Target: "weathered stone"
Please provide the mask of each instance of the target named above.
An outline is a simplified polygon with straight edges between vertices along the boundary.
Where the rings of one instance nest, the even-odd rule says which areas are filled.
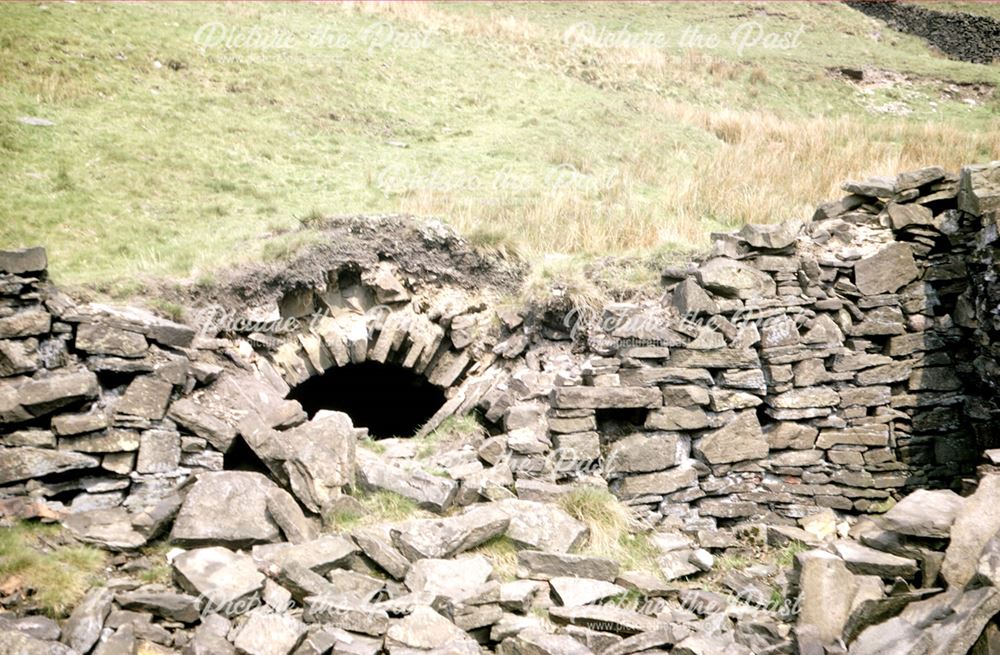
[[[523,547],[542,551],[561,552],[571,551],[581,544],[588,534],[587,526],[557,507],[546,503],[520,500],[504,500],[493,504],[506,512],[510,520],[506,536]]]
[[[304,638],[307,628],[299,619],[288,613],[277,613],[265,608],[257,608],[249,613],[245,622],[236,634],[233,643],[240,655],[289,655]]]
[[[277,479],[297,497],[305,507],[315,513],[323,513],[339,498],[345,487],[354,483],[356,443],[355,431],[350,416],[341,412],[320,412],[310,421],[294,428],[280,432],[272,430],[252,419],[240,424],[240,430],[247,444],[269,468]]]
[[[104,453],[133,452],[138,450],[140,446],[140,435],[133,430],[110,429],[99,432],[88,433],[71,437],[64,437],[59,439],[59,450],[68,450],[89,453]]]
[[[964,500],[957,512],[950,533],[951,537],[940,572],[950,587],[964,587],[974,576],[977,563],[985,545],[1000,528],[1000,474],[990,474],[982,477],[975,492]]]
[[[576,576],[610,582],[614,582],[619,570],[619,566],[617,562],[611,559],[600,557],[549,552],[523,550],[518,552],[518,567],[519,576],[539,580],[547,580],[555,577]]]
[[[28,382],[17,388],[17,403],[33,416],[42,416],[60,408],[97,397],[100,389],[96,375],[86,369],[76,372],[60,374]]]
[[[431,475],[421,470],[406,470],[382,462],[380,458],[370,454],[362,449],[358,451],[357,465],[358,483],[365,490],[386,490],[410,499],[423,508],[438,512],[446,510],[453,502],[459,486],[456,481]]]
[[[964,499],[953,491],[947,490],[921,490],[911,493],[897,503],[880,518],[881,523],[889,530],[908,535],[932,538],[948,538],[957,514],[962,507]]]
[[[892,293],[919,277],[919,273],[914,261],[911,247],[905,243],[895,242],[884,247],[874,255],[861,260],[856,263],[854,268],[855,276],[855,284],[862,293],[869,296],[884,293]]]
[[[553,407],[560,408],[581,408],[594,409],[647,407],[652,408],[659,407],[662,403],[662,396],[660,390],[642,387],[589,387],[576,386],[572,387],[562,387],[553,389],[550,397]]]
[[[506,512],[491,505],[472,506],[462,514],[442,519],[411,520],[392,529],[391,533],[393,542],[402,554],[412,561],[427,558],[448,558],[477,546],[504,533],[509,525],[510,519]]]
[[[132,523],[129,513],[122,507],[110,508],[75,512],[63,519],[63,525],[80,541],[99,545],[108,550],[127,551],[139,548],[146,544],[148,538],[138,531]]]
[[[234,655],[235,649],[227,639],[227,636],[231,629],[229,621],[218,614],[205,614],[194,631],[192,638],[185,647],[182,655]]]
[[[0,317],[0,339],[5,339],[45,335],[51,330],[51,315],[40,309],[28,309],[5,317]]]
[[[0,652],[21,655],[79,655],[79,652],[58,642],[36,639],[16,630],[0,629]]]
[[[651,411],[647,414],[644,426],[647,430],[696,430],[708,427],[710,422],[706,412],[700,408],[663,407]]]
[[[799,409],[825,407],[836,407],[840,402],[840,396],[836,391],[828,387],[807,387],[794,389],[777,395],[768,397],[766,401],[770,406],[780,409]]]
[[[630,498],[649,495],[667,495],[682,489],[693,487],[697,485],[698,477],[697,470],[691,466],[682,465],[674,468],[658,472],[636,475],[630,475],[624,478],[619,493],[624,497]]]
[[[272,482],[259,473],[237,471],[202,473],[189,491],[174,524],[171,539],[179,544],[191,546],[220,545],[241,548],[258,543],[269,543],[279,540],[281,532],[277,523],[269,511],[269,495],[276,493],[285,493]]]
[[[708,293],[692,279],[688,277],[674,288],[672,299],[673,305],[681,316],[693,318],[702,315],[715,315],[718,311],[718,306]]]
[[[236,429],[212,414],[193,400],[189,398],[181,398],[170,404],[168,417],[197,436],[204,438],[215,448],[221,452],[227,451],[236,435]]]
[[[858,445],[882,447],[888,445],[889,433],[889,425],[872,425],[851,427],[840,430],[821,430],[815,445],[820,448],[828,448],[838,445]]]
[[[767,426],[763,432],[771,450],[798,449],[806,450],[814,447],[819,430],[814,427],[800,423],[788,422],[781,422]]]
[[[1000,210],[1000,164],[993,162],[989,164],[968,166],[961,168],[958,198],[958,209],[977,216],[984,216]]]
[[[172,563],[176,574],[176,579],[180,586],[188,592],[202,597],[208,605],[207,610],[227,616],[233,616],[245,610],[242,602],[254,596],[263,588],[265,578],[258,570],[249,556],[219,547],[210,547],[187,551],[175,557]]]
[[[87,353],[128,358],[142,358],[148,350],[148,343],[142,334],[95,323],[83,323],[78,326],[75,343],[76,348]]]
[[[732,259],[717,257],[701,265],[697,272],[697,276],[701,286],[722,296],[744,299],[765,296],[775,296],[776,285],[770,276],[752,267]]]
[[[295,565],[301,566],[322,576],[338,566],[345,565],[351,556],[357,553],[358,549],[352,541],[340,535],[331,534],[297,544],[279,543],[253,546],[252,555],[253,560],[263,565],[272,565],[282,569]]]
[[[417,607],[403,619],[392,621],[386,633],[385,646],[390,655],[404,655],[423,652],[447,653],[451,655],[478,655],[480,651],[477,643],[462,630],[429,607]]]
[[[751,246],[758,249],[773,250],[783,249],[794,244],[801,224],[795,221],[788,221],[777,224],[747,224],[739,231],[738,235]]]
[[[6,484],[22,480],[29,480],[56,473],[77,469],[94,468],[99,465],[99,460],[79,453],[29,447],[0,448],[0,484]]]
[[[911,580],[917,572],[918,568],[915,560],[886,553],[864,546],[855,542],[842,540],[835,543],[834,548],[839,556],[843,559],[848,569],[853,573],[861,575],[874,575],[890,579],[899,577]]]
[[[693,447],[694,453],[710,464],[718,464],[758,459],[768,456],[769,444],[764,436],[755,412],[747,411],[739,414],[725,426],[709,433],[697,440]]]
[[[596,630],[624,635],[631,635],[656,630],[662,627],[661,621],[631,610],[606,605],[604,606],[554,607],[549,610],[550,615],[556,622],[582,626]]]
[[[105,587],[99,587],[89,591],[74,609],[64,626],[62,637],[62,642],[80,653],[86,653],[90,651],[99,639],[106,619],[111,610],[114,597],[114,592]]]
[[[30,247],[21,249],[0,251],[0,271],[16,275],[24,273],[38,273],[47,269],[47,254],[44,247]]]
[[[184,623],[193,623],[199,620],[201,603],[197,597],[189,595],[163,591],[163,587],[149,586],[132,591],[119,593],[115,596],[115,600],[120,607],[127,610],[147,611],[159,617],[169,620]]]
[[[181,453],[180,444],[180,435],[176,432],[164,430],[148,430],[141,434],[136,466],[136,472],[141,473],[162,473],[174,470],[179,466]]]
[[[676,465],[679,446],[679,436],[670,433],[644,432],[630,435],[614,442],[608,454],[604,468],[607,473],[640,473],[660,471]]]
[[[829,644],[839,637],[848,619],[858,586],[857,579],[852,575],[843,561],[832,554],[817,550],[798,555],[800,599],[798,625],[814,625],[818,630],[819,637],[824,644]]]
[[[666,366],[680,368],[710,369],[719,368],[757,368],[760,364],[757,352],[748,348],[719,348],[721,349],[673,350]]]
[[[105,429],[110,425],[110,419],[108,415],[103,413],[89,413],[85,414],[63,414],[53,417],[51,423],[52,430],[59,436],[70,436]]]
[[[504,640],[498,647],[497,652],[501,655],[592,655],[593,651],[569,635],[560,635],[549,633],[539,628],[529,628],[519,632],[515,635]]]
[[[477,598],[481,593],[493,571],[493,567],[483,555],[464,555],[451,559],[424,559],[414,562],[407,573],[405,580],[406,588],[415,593],[427,592],[434,595],[443,596],[455,603],[468,602]]]
[[[891,203],[887,206],[887,210],[893,229],[898,230],[914,225],[920,226],[925,225],[934,225],[933,213],[930,209],[921,205],[912,203],[904,204]]]
[[[561,462],[588,462],[597,460],[601,457],[600,440],[598,432],[581,432],[583,433],[563,434],[553,435],[552,440]]]
[[[172,390],[171,383],[153,376],[141,376],[134,379],[129,385],[115,408],[116,412],[156,420],[162,419],[165,414]]]
[[[10,340],[2,340],[0,344],[0,377],[11,376],[31,372],[39,369],[39,359],[36,344],[29,345],[31,340],[18,341]]]
[[[843,190],[849,193],[875,198],[890,198],[896,193],[896,182],[894,178],[888,177],[872,177],[864,181],[846,181],[840,186]]]
[[[352,537],[367,557],[374,562],[391,576],[398,580],[404,577],[410,565],[409,561],[393,546],[391,536],[391,529],[384,525],[357,529],[352,532]]]

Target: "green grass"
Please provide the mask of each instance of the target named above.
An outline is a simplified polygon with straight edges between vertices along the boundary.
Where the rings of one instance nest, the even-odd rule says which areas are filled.
[[[468,551],[469,553],[483,555],[492,565],[495,577],[502,582],[512,581],[516,579],[517,565],[517,555],[518,549],[515,543],[505,535],[500,535]]]
[[[474,415],[469,414],[461,416],[450,416],[444,419],[438,427],[425,436],[412,439],[417,445],[416,455],[417,459],[427,459],[436,453],[442,445],[465,440],[480,434],[485,434],[485,430],[482,425]],[[429,471],[438,476],[439,472]],[[440,472],[446,477],[446,473]]]
[[[22,522],[13,527],[0,528],[0,585],[16,577],[20,582],[20,586],[29,593],[29,603],[48,616],[55,618],[65,617],[84,595],[87,590],[101,581],[101,573],[108,559],[107,553],[93,547],[82,545],[59,545],[61,526]]]
[[[668,4],[360,4],[8,3],[0,9],[0,247],[46,244],[56,282],[88,285],[119,298],[144,294],[143,279],[162,276],[211,281],[215,269],[235,262],[280,260],[321,239],[324,216],[399,211],[443,217],[485,249],[519,252],[535,264],[554,253],[580,258],[686,251],[706,245],[708,233],[740,224],[808,215],[816,203],[836,195],[841,179],[933,163],[953,168],[1000,152],[997,94],[970,105],[944,88],[952,82],[1000,85],[1000,69],[942,59],[917,38],[894,33],[841,3],[685,3]],[[219,23],[238,36],[257,32],[288,45],[276,48],[206,46],[195,39],[203,25]],[[730,35],[752,22],[772,34],[800,33],[797,47],[787,50],[740,48]],[[905,75],[905,82],[861,88],[827,72],[840,67],[871,67]],[[641,42],[616,48],[579,40],[581,21],[606,34],[624,33]],[[721,40],[716,48],[681,47],[681,39],[694,28]],[[52,128],[21,125],[20,115],[54,120]],[[630,273],[639,285],[652,278],[641,266]],[[640,45],[649,34],[662,38],[662,48]],[[322,28],[326,41],[309,42]]]
[[[559,506],[574,518],[586,524],[589,530],[588,538],[582,549],[583,553],[612,559],[618,561],[623,570],[639,570],[659,575],[659,568],[655,561],[660,552],[650,541],[631,510],[607,490],[582,486],[559,498]]]

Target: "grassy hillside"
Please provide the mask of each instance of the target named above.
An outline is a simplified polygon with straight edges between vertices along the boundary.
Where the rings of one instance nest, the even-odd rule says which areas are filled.
[[[200,277],[229,262],[280,257],[317,237],[306,226],[319,215],[399,211],[442,217],[480,242],[514,247],[535,262],[554,252],[575,256],[658,252],[702,246],[712,230],[807,215],[814,203],[836,195],[839,180],[933,163],[953,167],[1000,153],[1000,69],[942,59],[915,38],[897,34],[839,3],[756,3],[433,5],[9,3],[0,8],[0,247],[46,244],[58,282],[91,285],[127,296],[144,276]],[[863,67],[876,70],[866,81],[853,82],[836,71]],[[51,120],[52,126],[24,125],[21,116]]]

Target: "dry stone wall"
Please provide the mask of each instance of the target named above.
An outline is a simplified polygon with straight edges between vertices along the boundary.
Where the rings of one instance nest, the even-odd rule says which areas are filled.
[[[300,504],[267,495],[270,511],[284,503],[293,516],[324,513],[353,485],[400,490],[435,511],[487,499],[551,500],[576,479],[604,485],[654,518],[675,518],[696,526],[756,516],[791,519],[825,507],[866,513],[910,487],[956,486],[996,441],[1000,285],[994,260],[1000,187],[1000,163],[950,173],[934,167],[845,185],[846,197],[819,207],[811,220],[745,228],[737,234],[717,235],[711,257],[665,271],[661,302],[609,305],[598,312],[492,310],[460,288],[424,295],[386,261],[364,271],[333,271],[324,285],[293,290],[276,299],[268,320],[300,320],[279,336],[257,330],[200,331],[137,309],[76,304],[47,282],[45,252],[37,249],[0,254],[0,494],[7,512],[27,516],[68,510],[77,535],[126,549],[167,530],[192,479],[221,471],[237,437],[250,447],[273,480]],[[297,385],[331,367],[370,359],[411,368],[446,390],[447,400],[424,432],[450,416],[478,410],[492,435],[440,475],[398,470],[354,448],[361,431],[337,413],[309,417],[287,394]]]
[[[619,305],[605,308],[602,315],[567,322],[564,348],[526,345],[543,334],[553,338],[556,323],[522,325],[496,348],[507,357],[524,355],[536,365],[517,368],[508,389],[496,389],[484,399],[488,417],[504,421],[508,448],[515,460],[547,457],[545,463],[521,464],[520,471],[549,470],[556,479],[599,470],[615,492],[655,514],[726,520],[765,515],[800,517],[817,506],[864,512],[880,509],[893,494],[910,487],[956,486],[977,465],[982,451],[997,442],[997,294],[995,252],[998,164],[948,173],[938,167],[911,171],[894,178],[845,183],[846,198],[820,206],[810,221],[747,227],[736,235],[718,235],[711,256],[701,263],[665,271],[666,292],[658,305]]]

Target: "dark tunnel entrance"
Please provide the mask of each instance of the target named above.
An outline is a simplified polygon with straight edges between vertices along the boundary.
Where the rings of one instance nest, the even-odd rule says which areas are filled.
[[[429,383],[426,378],[407,368],[391,364],[369,362],[329,368],[324,374],[312,377],[292,390],[288,397],[300,402],[310,418],[321,409],[345,412],[350,415],[355,426],[368,428],[370,436],[375,439],[413,436],[419,429],[445,402],[444,390]]]

